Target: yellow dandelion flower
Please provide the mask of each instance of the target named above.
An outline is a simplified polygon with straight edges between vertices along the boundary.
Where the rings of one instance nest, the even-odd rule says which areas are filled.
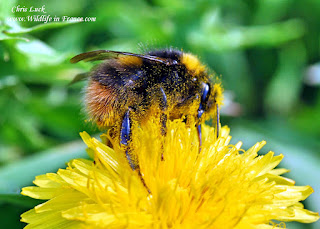
[[[95,228],[99,229],[108,228],[203,228],[226,229],[231,228],[258,229],[279,228],[284,225],[276,225],[271,220],[284,221],[297,221],[305,223],[315,222],[319,218],[318,214],[305,209],[299,201],[306,199],[313,191],[310,186],[295,186],[293,180],[280,176],[289,170],[283,169],[275,169],[282,159],[284,155],[274,156],[273,151],[263,156],[258,156],[257,152],[265,145],[264,141],[256,144],[247,151],[241,149],[241,142],[230,146],[229,127],[223,127],[219,138],[215,140],[214,127],[203,126],[203,144],[200,154],[196,128],[190,128],[181,121],[169,122],[167,136],[162,138],[156,122],[150,121],[143,130],[136,128],[133,150],[139,161],[141,175],[146,185],[144,185],[137,171],[132,171],[123,153],[119,147],[110,148],[105,144],[83,132],[81,136],[88,147],[88,154],[92,156],[94,160],[76,159],[69,162],[67,169],[61,169],[56,173],[50,173],[36,177],[34,182],[36,186],[23,188],[22,194],[38,199],[49,200],[22,215],[22,221],[28,223],[27,228]],[[103,135],[102,139],[106,139],[107,135]]]

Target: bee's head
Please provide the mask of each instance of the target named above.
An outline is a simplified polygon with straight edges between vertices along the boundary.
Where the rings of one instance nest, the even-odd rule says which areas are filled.
[[[203,92],[202,95],[200,103],[203,108],[203,109],[207,116],[211,117],[215,113],[217,105],[221,105],[222,103],[223,98],[222,95],[223,90],[220,83],[215,83],[210,82],[206,83],[202,83],[203,88],[202,91]]]
[[[203,115],[202,115],[201,119],[207,119],[213,116],[215,113],[217,105],[221,105],[223,100],[222,95],[223,90],[221,86],[220,80],[218,78],[211,81],[207,80],[213,77],[208,76],[207,68],[201,63],[197,57],[191,54],[187,53],[182,53],[181,59],[181,63],[184,64],[189,73],[193,78],[198,80],[200,84],[201,89],[200,100],[200,107],[203,111]]]

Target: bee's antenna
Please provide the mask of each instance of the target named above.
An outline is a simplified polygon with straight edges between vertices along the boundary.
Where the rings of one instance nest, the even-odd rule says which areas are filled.
[[[216,104],[216,133],[217,139],[218,139],[220,132],[220,113],[219,106],[220,105]]]

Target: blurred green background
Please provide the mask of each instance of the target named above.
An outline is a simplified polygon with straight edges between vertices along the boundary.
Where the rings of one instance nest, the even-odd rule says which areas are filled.
[[[80,141],[79,132],[84,130],[94,135],[99,131],[91,124],[85,122],[85,115],[81,110],[82,88],[86,83],[79,83],[70,87],[68,84],[76,74],[89,70],[92,64],[82,63],[72,65],[68,62],[72,56],[82,52],[98,49],[107,49],[120,51],[137,52],[147,48],[155,48],[175,47],[195,54],[222,78],[225,89],[225,105],[222,109],[221,124],[230,126],[234,142],[243,141],[245,150],[258,141],[266,140],[268,144],[262,152],[270,150],[286,155],[281,166],[292,170],[287,176],[296,180],[297,185],[311,185],[316,192],[304,203],[308,209],[320,212],[320,88],[320,65],[319,61],[320,41],[320,0],[196,0],[138,0],[134,1],[116,0],[70,0],[66,1],[30,0],[0,0],[0,185],[0,212],[1,228],[22,228],[24,224],[19,222],[19,215],[39,202],[18,195],[20,188],[31,184],[35,175],[54,171],[65,166],[65,162],[72,158],[85,156],[85,145]],[[67,16],[88,17],[95,17],[97,21],[80,23],[60,22],[51,23],[20,21],[12,21],[12,17],[25,17],[33,15]],[[45,13],[13,12],[17,5],[25,8],[45,6]],[[320,228],[320,223],[309,224],[287,223],[288,228]]]

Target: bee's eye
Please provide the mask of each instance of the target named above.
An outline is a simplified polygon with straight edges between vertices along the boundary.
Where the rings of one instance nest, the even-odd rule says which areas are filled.
[[[208,98],[210,94],[210,85],[206,83],[203,83],[203,88],[202,92],[201,101],[203,103],[207,102]]]

